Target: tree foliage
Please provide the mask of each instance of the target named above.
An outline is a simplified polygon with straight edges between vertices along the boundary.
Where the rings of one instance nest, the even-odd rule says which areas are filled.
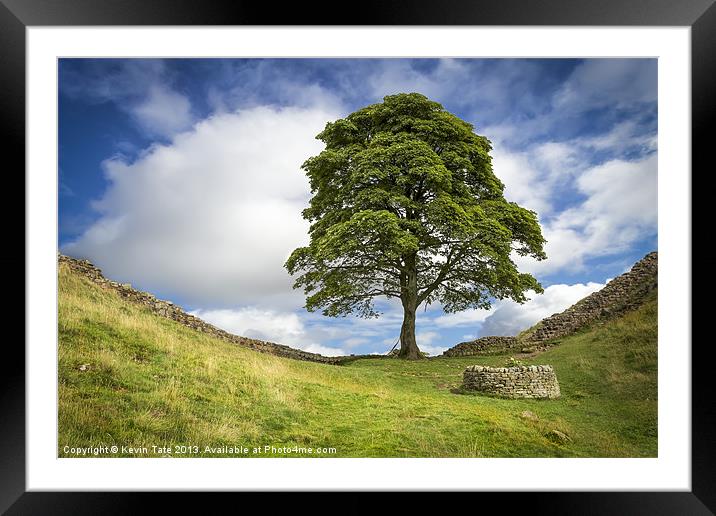
[[[375,297],[400,298],[405,314],[401,337],[401,355],[416,359],[418,351],[415,342],[415,312],[419,305],[440,302],[447,313],[472,308],[489,308],[493,298],[524,302],[526,290],[543,291],[532,275],[519,272],[511,257],[513,253],[544,259],[544,239],[535,213],[506,200],[503,195],[504,186],[492,171],[489,139],[474,133],[473,126],[445,110],[440,104],[416,93],[387,96],[383,102],[366,107],[327,125],[317,137],[326,144],[321,154],[310,158],[302,165],[309,178],[313,196],[303,215],[310,223],[310,245],[296,249],[285,264],[290,274],[298,274],[293,287],[305,289],[307,310],[321,309],[326,316],[338,316],[354,313],[364,317],[379,316],[374,304]]]

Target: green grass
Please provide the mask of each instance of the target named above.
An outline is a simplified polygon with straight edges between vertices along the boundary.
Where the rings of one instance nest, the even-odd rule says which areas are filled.
[[[655,457],[657,453],[657,307],[655,294],[640,310],[560,341],[559,345],[524,363],[554,365],[563,396],[556,400],[506,400],[470,394],[455,394],[465,367],[472,364],[503,365],[507,356],[440,358],[410,362],[394,359],[358,360],[342,367],[296,361],[262,354],[195,332],[103,290],[61,264],[59,282],[59,456],[77,456],[64,451],[65,447],[118,446],[120,452],[101,456],[161,456],[151,446],[198,446],[198,453],[171,456],[238,456],[232,453],[205,453],[204,446],[246,446],[249,456],[288,456],[281,453],[253,455],[253,448],[267,446],[334,447],[334,457]],[[571,436],[567,444],[554,443],[546,436],[553,428]],[[146,447],[148,453],[122,453],[121,446]],[[539,418],[538,422],[519,417],[523,410],[532,410]]]

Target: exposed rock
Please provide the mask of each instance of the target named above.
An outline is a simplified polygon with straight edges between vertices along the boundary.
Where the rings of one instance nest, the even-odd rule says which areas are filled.
[[[524,410],[520,415],[521,418],[533,421],[539,421],[539,417],[535,414],[532,412],[528,410]]]
[[[560,444],[565,444],[573,440],[566,434],[558,430],[554,429],[546,433],[545,437],[554,442]]]

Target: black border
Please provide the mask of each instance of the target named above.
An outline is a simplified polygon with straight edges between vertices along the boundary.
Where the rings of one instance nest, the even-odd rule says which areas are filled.
[[[652,26],[691,26],[692,43],[692,170],[699,169],[702,176],[714,169],[708,129],[716,117],[716,0],[415,0],[411,2],[366,0],[356,4],[333,2],[289,2],[278,4],[233,0],[0,0],[0,141],[6,157],[14,157],[15,168],[4,166],[4,181],[20,177],[16,171],[25,169],[25,29],[29,26],[106,25],[330,25],[456,25]],[[366,512],[376,510],[377,495],[358,498],[356,493],[344,497],[339,506],[318,500],[313,493],[292,493],[289,499],[276,493],[212,493],[211,503],[205,493],[101,493],[25,492],[25,356],[15,340],[4,339],[0,399],[0,510],[12,514],[125,514],[150,510],[156,502],[185,509],[195,507],[212,512],[215,501],[241,502],[237,509],[258,503],[270,509],[287,500],[292,505],[310,504],[311,511]],[[505,508],[562,514],[714,514],[716,510],[716,449],[716,405],[712,400],[708,352],[712,338],[692,348],[692,492],[478,493],[451,493],[451,502],[466,501],[475,512],[485,510],[493,501],[507,502]],[[0,256],[3,271],[24,269],[27,280],[24,252],[17,245]],[[10,210],[11,202],[0,203],[9,224],[24,242],[25,227],[16,222],[18,212]],[[401,501],[401,512],[419,509],[424,503],[424,493],[413,493]],[[11,287],[16,293],[24,289],[16,273]],[[691,303],[708,321],[708,306]],[[692,189],[693,205],[698,195],[705,196],[708,189]],[[704,271],[693,262],[692,271]],[[672,173],[689,174],[688,169]],[[713,257],[707,265],[716,265]]]

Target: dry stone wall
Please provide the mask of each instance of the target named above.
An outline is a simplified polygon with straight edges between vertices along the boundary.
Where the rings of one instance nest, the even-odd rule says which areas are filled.
[[[296,349],[283,345],[234,335],[218,328],[186,312],[180,307],[169,301],[158,299],[152,294],[134,289],[130,284],[123,284],[105,278],[100,269],[87,260],[79,260],[59,254],[58,259],[60,264],[65,264],[73,271],[83,276],[103,288],[115,291],[122,297],[130,301],[144,306],[157,315],[171,319],[185,326],[221,339],[265,353],[294,359],[331,364],[338,364],[348,359],[353,360],[359,357],[329,357]]]
[[[473,341],[463,342],[445,351],[442,355],[451,357],[498,354],[503,354],[515,349],[519,350],[521,347],[521,343],[516,337],[506,336],[488,336],[477,339]]]
[[[552,366],[548,365],[539,365],[512,367],[496,368],[476,365],[468,367],[463,374],[463,389],[470,391],[475,391],[494,396],[506,398],[558,398],[560,394],[560,388]]]
[[[537,344],[557,338],[567,336],[597,320],[615,316],[638,307],[648,293],[657,288],[658,257],[656,251],[648,254],[627,272],[613,279],[605,287],[583,299],[563,312],[551,316],[543,320],[531,330],[520,335],[521,340],[528,344]]]
[[[550,316],[531,329],[516,337],[508,336],[487,336],[473,341],[460,343],[442,354],[449,357],[479,355],[502,354],[546,347],[552,339],[569,335],[596,320],[616,315],[638,307],[648,293],[657,288],[658,257],[656,252],[651,252],[634,265],[630,271],[615,278],[602,289],[585,298],[563,312]],[[144,305],[156,314],[176,321],[185,326],[258,351],[288,358],[331,364],[340,364],[360,358],[385,358],[380,355],[354,355],[347,357],[329,357],[292,348],[280,344],[233,335],[187,313],[180,307],[169,301],[161,300],[149,293],[133,289],[130,284],[123,284],[105,278],[100,270],[87,260],[80,260],[62,255],[58,255],[59,262],[104,288],[113,290],[126,299]]]
[[[611,280],[605,287],[581,300],[566,310],[544,319],[532,328],[515,337],[486,336],[473,341],[460,343],[444,352],[442,356],[463,356],[501,354],[516,352],[527,352],[545,349],[554,343],[553,339],[567,336],[598,320],[613,317],[639,307],[644,300],[645,296],[658,287],[658,252],[651,252],[639,261],[627,272]]]

